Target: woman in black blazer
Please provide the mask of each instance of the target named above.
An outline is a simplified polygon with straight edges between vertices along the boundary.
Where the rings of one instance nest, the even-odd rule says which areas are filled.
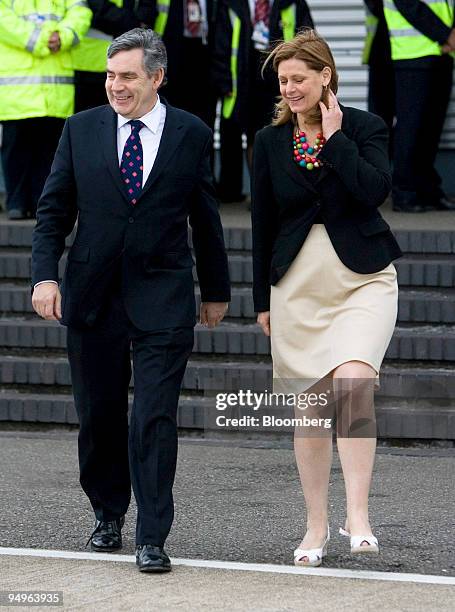
[[[350,536],[352,553],[378,553],[378,543],[371,530],[368,515],[368,499],[376,442],[373,399],[374,385],[396,322],[398,291],[393,260],[402,255],[388,225],[377,210],[390,192],[391,182],[388,154],[388,130],[382,119],[366,112],[339,105],[336,97],[338,78],[332,54],[326,42],[311,29],[277,46],[268,57],[278,75],[281,96],[273,124],[258,132],[255,142],[252,181],[254,301],[259,323],[266,334],[271,336],[274,377],[274,389],[301,397],[301,391],[326,389],[330,380],[328,395],[304,413],[310,418],[336,413],[337,444],[346,486],[347,518],[341,533]],[[327,420],[321,420],[316,428],[302,426],[296,429],[294,446],[307,508],[307,532],[294,554],[295,564],[307,566],[318,566],[326,553],[329,534],[327,518],[328,488],[332,448],[331,430],[325,431]]]

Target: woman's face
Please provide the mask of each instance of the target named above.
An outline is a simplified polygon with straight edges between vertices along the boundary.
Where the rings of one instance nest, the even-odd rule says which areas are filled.
[[[321,98],[323,86],[330,84],[331,72],[329,67],[325,67],[321,72],[310,69],[303,60],[293,58],[280,62],[278,69],[278,76],[281,94],[293,113],[305,114],[318,104]]]

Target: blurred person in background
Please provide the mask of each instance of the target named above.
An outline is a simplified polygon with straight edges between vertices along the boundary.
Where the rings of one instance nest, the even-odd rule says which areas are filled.
[[[447,196],[442,189],[441,178],[434,167],[452,88],[453,59],[449,54],[455,50],[454,8],[452,1],[424,0],[388,0],[384,4],[384,13],[389,33],[395,77],[396,121],[394,132],[393,179],[393,209],[402,212],[424,212],[428,210],[455,210],[455,200]]]
[[[93,14],[90,28],[81,42],[72,52],[75,74],[75,112],[106,104],[107,100],[105,88],[107,48],[114,38],[129,30],[138,27],[152,27],[156,18],[156,6],[154,0],[138,0],[134,2],[130,0],[88,0],[88,5]]]
[[[7,198],[6,203],[9,218],[15,220],[35,216],[37,203],[50,170],[53,158],[66,118],[72,114],[74,109],[74,73],[71,50],[78,45],[90,25],[91,13],[85,0],[64,0],[59,3],[48,0],[17,0],[11,3],[0,2],[0,120],[4,126],[1,153]]]
[[[367,32],[362,60],[363,64],[368,64],[369,68],[368,91],[368,111],[378,115],[385,121],[391,132],[395,113],[395,89],[393,65],[391,55],[389,35],[383,9],[383,0],[364,0],[366,7],[366,26]]]
[[[163,38],[168,54],[168,81],[161,92],[169,103],[194,114],[203,120],[212,129],[215,119],[216,100],[212,92],[209,76],[209,63],[213,42],[213,30],[212,25],[216,8],[217,0],[152,0],[152,29]],[[147,24],[151,21],[146,14],[144,18]]]
[[[275,41],[292,39],[298,29],[314,26],[307,3],[303,0],[219,0],[215,29],[215,42],[212,65],[212,78],[218,96],[222,98],[222,115],[220,129],[221,142],[219,190],[219,198],[224,201],[240,201],[244,198],[242,194],[243,174],[242,133],[247,135],[248,164],[251,163],[252,147],[256,132],[272,120],[275,102],[279,92],[275,76],[270,69],[261,74],[264,54]]]

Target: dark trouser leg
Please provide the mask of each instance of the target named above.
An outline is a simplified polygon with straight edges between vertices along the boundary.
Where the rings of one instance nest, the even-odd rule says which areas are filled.
[[[124,515],[128,509],[131,493],[128,458],[128,387],[131,375],[129,329],[121,298],[116,296],[111,302],[103,320],[97,327],[83,330],[68,327],[68,351],[75,402],[80,424],[79,449],[80,481],[83,489],[89,498],[98,520],[109,521]]]
[[[32,136],[30,132],[33,120],[27,119],[21,120],[13,120],[3,122],[3,131],[1,152],[3,169],[7,196],[6,205],[8,210],[16,209],[25,213],[31,206],[30,181],[30,174],[33,162],[32,148]]]
[[[218,184],[218,188],[220,197],[228,201],[234,201],[241,198],[243,191],[243,163],[244,157],[242,145],[242,130],[240,125],[233,119],[220,119],[220,172]]]
[[[390,130],[392,129],[395,112],[395,81],[392,60],[381,63],[377,61],[369,66],[368,110],[381,117],[386,123]]]
[[[435,162],[439,147],[440,140],[445,120],[452,87],[453,61],[450,56],[443,56],[436,61],[433,68],[429,73],[429,91],[428,110],[421,133],[421,141],[425,143],[424,153],[419,159],[419,175],[421,179],[419,185],[419,197],[426,202],[436,204],[443,194],[441,187],[442,180],[435,168]]]
[[[396,98],[396,123],[394,135],[393,182],[393,195],[394,203],[398,204],[402,203],[412,205],[419,204],[417,192],[418,178],[418,155],[423,153],[418,149],[424,144],[421,140],[421,132],[423,125],[423,121],[427,119],[424,115],[427,109],[428,91],[428,71],[424,69],[407,69],[401,68],[395,70]]]
[[[181,74],[179,79],[178,98],[175,105],[201,118],[212,130],[214,126],[216,111],[216,96],[211,86],[208,76],[210,73],[210,65],[211,61],[208,45],[203,45],[200,39],[183,38],[183,49],[181,69]],[[195,65],[202,81],[195,86],[194,77],[194,73]]]
[[[400,62],[400,67],[395,67],[396,99],[396,124],[394,136],[394,146],[393,197],[395,203],[428,203],[421,200],[422,196],[430,200],[438,199],[440,192],[440,178],[434,168],[434,163],[447,105],[447,91],[450,91],[447,68],[440,68],[445,65],[446,58],[436,58],[430,68],[407,68],[403,66],[404,62]],[[446,72],[444,82],[439,82],[441,69]]]
[[[172,490],[174,480],[177,454],[177,429],[176,418],[180,388],[187,362],[193,346],[193,328],[178,328],[148,333],[136,331],[133,336],[134,400],[130,423],[130,472],[138,509],[136,536],[136,543],[163,546],[171,527],[174,513]]]
[[[37,204],[43,190],[45,182],[50,172],[55,153],[64,125],[64,120],[53,117],[42,117],[35,120],[33,126],[33,138],[30,144],[33,158],[29,176],[31,197],[28,211],[34,216],[36,213]]]

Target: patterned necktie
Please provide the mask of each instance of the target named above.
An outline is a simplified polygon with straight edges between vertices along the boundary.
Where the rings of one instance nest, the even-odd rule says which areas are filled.
[[[121,177],[131,204],[135,205],[142,191],[143,169],[143,150],[139,132],[145,125],[141,120],[131,120],[128,122],[131,126],[131,133],[125,144],[120,165]]]
[[[269,0],[256,0],[255,2],[254,21],[254,25],[262,21],[267,27],[269,23],[270,7]]]

